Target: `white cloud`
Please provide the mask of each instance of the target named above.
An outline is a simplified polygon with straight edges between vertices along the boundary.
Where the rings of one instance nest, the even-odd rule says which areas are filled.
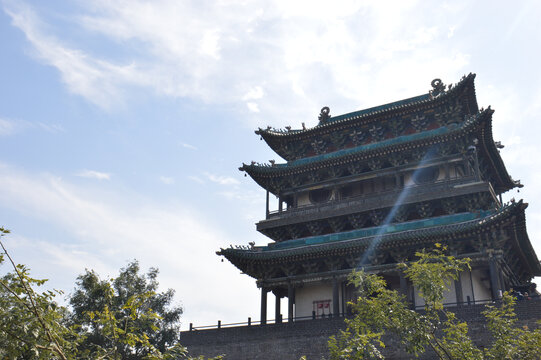
[[[0,118],[0,136],[9,136],[14,134],[19,133],[28,129],[36,129],[43,130],[50,133],[54,134],[62,132],[65,132],[65,130],[61,125],[57,124],[49,124],[42,122],[33,123],[29,121],[18,119],[14,119]]]
[[[48,228],[49,232],[39,232],[39,237],[23,234],[30,229],[12,228],[13,236],[6,237],[6,243],[18,262],[27,263],[40,278],[58,274],[51,281],[51,286],[69,291],[72,287],[76,276],[86,268],[95,269],[103,276],[114,276],[125,262],[134,258],[140,260],[142,267],[159,266],[161,273],[159,280],[163,287],[177,289],[177,300],[182,300],[186,310],[183,320],[185,327],[190,321],[199,324],[214,323],[218,318],[231,322],[247,316],[247,308],[254,317],[257,313],[257,292],[253,291],[253,280],[246,277],[238,276],[238,270],[230,264],[221,262],[214,252],[221,246],[235,242],[213,226],[212,220],[207,221],[205,215],[179,204],[156,204],[137,194],[116,194],[113,199],[109,193],[92,192],[51,175],[25,173],[15,168],[0,164],[0,208],[12,212],[23,213],[35,223],[43,222]],[[61,236],[54,236],[53,227],[59,227]],[[216,293],[222,294],[220,303],[215,301]],[[199,284],[214,284],[202,288]],[[202,263],[206,271],[200,271]]]
[[[42,122],[38,122],[36,126],[48,132],[53,134],[58,133],[62,133],[66,132],[66,131],[62,125],[56,124],[47,124]]]
[[[264,94],[263,90],[260,86],[256,86],[248,91],[243,97],[242,99],[245,100],[255,100],[260,99],[262,98]]]
[[[204,174],[207,178],[208,179],[213,182],[222,185],[237,185],[241,183],[233,177],[226,176],[222,176],[209,173],[204,173]]]
[[[180,145],[185,148],[192,150],[197,150],[197,147],[193,145],[186,143],[181,143]]]
[[[168,185],[174,184],[175,182],[174,178],[165,176],[160,176],[160,181],[165,184]]]
[[[258,104],[253,102],[247,102],[246,104],[248,108],[251,112],[254,112],[259,113],[260,111]]]
[[[448,36],[448,38],[452,38],[454,35],[455,29],[456,31],[456,26],[452,26],[448,28],[447,38]]]
[[[199,48],[199,52],[204,55],[207,55],[215,59],[219,59],[220,57],[219,53],[220,49],[219,45],[220,35],[218,30],[209,30],[205,32],[202,40],[201,40]]]
[[[17,3],[6,1],[5,11],[12,17],[12,24],[23,31],[27,39],[33,46],[37,57],[60,71],[62,79],[71,91],[102,107],[107,108],[120,99],[121,91],[117,84],[124,82],[135,82],[137,70],[133,64],[117,65],[107,61],[92,57],[82,50],[71,48],[63,44],[61,40],[46,34],[42,28],[43,24],[32,8],[21,2]]]
[[[188,175],[188,179],[189,179],[200,184],[203,184],[204,182],[204,180],[197,176],[190,175],[189,177]]]
[[[16,131],[16,127],[15,123],[11,120],[0,118],[0,136],[6,136],[11,135]]]
[[[76,176],[100,180],[110,180],[112,174],[91,170],[86,170],[86,169],[77,173]]]
[[[363,107],[402,98],[416,89],[420,92],[428,91],[430,80],[438,76],[453,81],[468,72],[469,54],[446,45],[449,29],[461,25],[450,15],[458,12],[447,5],[429,6],[432,17],[423,19],[423,8],[428,6],[417,1],[367,2],[346,1],[339,4],[324,2],[295,3],[280,1],[245,2],[239,1],[213,3],[212,7],[196,1],[157,0],[151,3],[140,0],[120,0],[115,2],[100,0],[81,4],[81,15],[77,17],[78,32],[101,36],[123,48],[124,62],[114,61],[98,51],[92,51],[79,44],[70,46],[62,34],[53,37],[54,30],[41,25],[41,20],[29,6],[15,5],[10,1],[6,7],[15,25],[23,31],[41,59],[59,70],[63,80],[71,91],[102,107],[110,107],[129,93],[130,86],[144,87],[164,96],[187,97],[213,103],[245,103],[249,110],[262,113],[265,117],[246,117],[253,121],[272,119],[275,126],[285,126],[292,118],[311,126],[317,122],[317,111],[324,105],[330,105],[334,114],[355,110],[355,106]]]

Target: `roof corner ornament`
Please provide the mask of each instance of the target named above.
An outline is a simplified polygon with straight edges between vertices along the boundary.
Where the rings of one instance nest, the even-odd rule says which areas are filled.
[[[429,91],[429,93],[432,98],[436,98],[442,94],[446,91],[446,86],[442,81],[441,79],[437,78],[431,81],[431,85],[433,89]]]
[[[331,117],[330,112],[330,108],[327,106],[326,106],[322,108],[320,113],[318,117],[319,122],[319,126],[320,125],[327,123]]]

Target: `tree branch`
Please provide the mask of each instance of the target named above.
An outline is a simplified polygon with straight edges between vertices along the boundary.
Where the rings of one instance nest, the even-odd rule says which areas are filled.
[[[33,297],[33,290],[28,288],[26,284],[22,275],[15,264],[12,258],[0,239],[0,245],[3,251],[6,255],[10,261],[14,269],[18,276],[22,286],[29,298],[32,306],[30,310],[36,317],[44,330],[49,341],[55,345],[55,351],[63,360],[67,360],[56,338],[51,335],[50,331],[47,326],[36,306],[35,301]]]

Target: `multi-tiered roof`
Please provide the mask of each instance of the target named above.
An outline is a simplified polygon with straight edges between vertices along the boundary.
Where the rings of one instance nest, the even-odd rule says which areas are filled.
[[[382,272],[396,269],[396,263],[411,257],[416,250],[438,242],[446,242],[455,254],[467,254],[475,261],[483,262],[489,257],[496,256],[507,281],[512,284],[527,283],[534,275],[541,275],[541,267],[526,233],[524,209],[528,206],[521,201],[503,205],[497,195],[522,185],[509,175],[499,154],[500,145],[492,137],[492,109],[478,109],[474,85],[475,74],[470,74],[453,86],[445,86],[438,78],[432,82],[433,90],[426,94],[380,106],[334,117],[330,116],[329,108],[323,108],[317,126],[308,129],[292,130],[260,129],[256,131],[286,163],[245,164],[239,169],[246,172],[262,187],[279,198],[279,211],[267,212],[266,218],[257,224],[257,229],[277,242],[261,247],[221,249],[218,254],[224,256],[245,273],[257,279],[260,285],[278,287],[288,283],[344,274],[359,266]]]

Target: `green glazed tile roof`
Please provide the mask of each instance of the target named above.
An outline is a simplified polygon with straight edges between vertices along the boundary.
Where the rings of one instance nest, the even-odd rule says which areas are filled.
[[[452,233],[454,237],[459,238],[471,231],[476,231],[516,214],[524,222],[524,209],[528,206],[521,201],[507,205],[496,211],[483,211],[450,215],[372,228],[362,229],[339,233],[306,238],[271,244],[267,246],[250,249],[239,249],[229,248],[220,250],[217,254],[226,256],[232,262],[243,259],[264,260],[291,258],[298,256],[312,256],[311,254],[323,254],[329,251],[344,249],[356,249],[367,248],[376,237],[381,237],[381,245],[409,239],[415,239],[431,241],[440,239]],[[525,241],[529,243],[526,235]]]
[[[451,130],[455,130],[458,126],[454,125],[455,126],[443,126],[439,128],[419,133],[410,134],[397,137],[348,149],[344,149],[330,153],[323,154],[296,160],[291,161],[283,164],[276,164],[277,167],[292,167],[323,161],[348,155],[377,149],[399,144],[428,138],[449,133]],[[464,126],[460,126],[461,129]]]
[[[463,213],[425,219],[401,223],[387,225],[338,233],[291,240],[277,243],[273,243],[262,249],[264,251],[268,251],[293,248],[303,246],[327,243],[339,241],[379,236],[400,232],[409,231],[437,226],[441,226],[459,223],[474,220],[479,220],[494,214],[494,211],[482,211],[475,213]]]

